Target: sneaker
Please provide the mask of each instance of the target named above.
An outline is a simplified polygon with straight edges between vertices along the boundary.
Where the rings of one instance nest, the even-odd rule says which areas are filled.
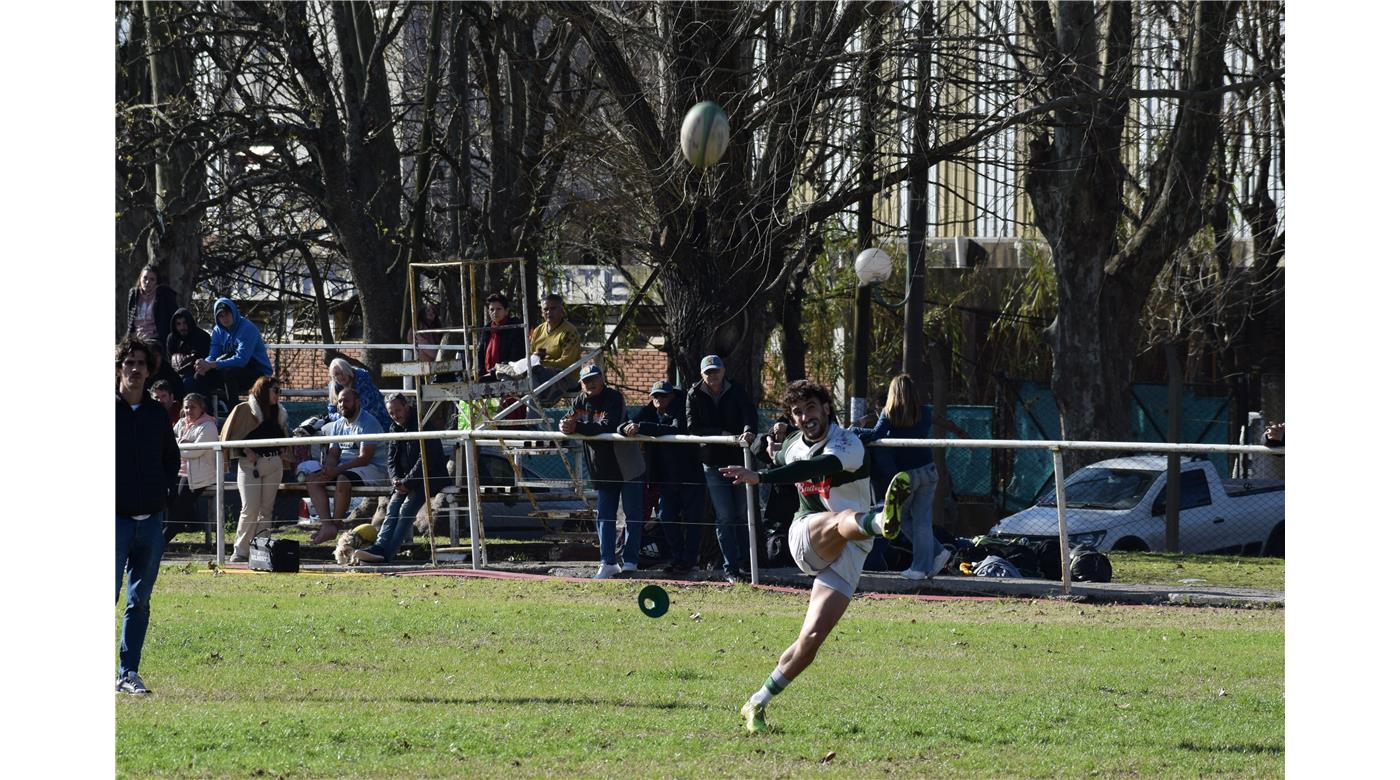
[[[906,579],[916,581],[926,579],[928,576],[928,572],[916,570],[911,568],[900,572],[900,576]]]
[[[151,693],[137,673],[133,672],[127,672],[126,676],[118,678],[116,686],[116,691],[122,693],[141,696],[148,695]]]
[[[622,571],[621,567],[615,564],[609,564],[603,563],[599,568],[593,579],[611,579]]]
[[[893,477],[886,491],[883,512],[884,516],[882,532],[883,537],[891,540],[897,537],[900,529],[902,508],[912,491],[909,474],[905,472],[900,472]]]
[[[758,733],[767,731],[768,728],[765,720],[765,707],[761,705],[756,705],[752,702],[747,702],[741,709],[741,714],[744,719],[747,731],[751,733]]]
[[[351,556],[353,561],[361,563],[379,563],[385,560],[384,556],[371,552],[366,549],[360,549],[352,551]]]
[[[242,563],[246,562],[246,557],[238,554],[233,554],[227,559],[227,563],[231,564],[236,563]]]
[[[942,573],[951,560],[953,552],[946,547],[940,547],[939,553],[937,554],[932,568],[930,572],[930,576],[935,576]]]
[[[749,582],[750,578],[747,573],[736,571],[725,571],[723,576],[726,581],[731,584],[737,584]]]
[[[638,564],[634,562],[624,562],[621,566],[620,571],[625,573],[630,572],[636,572],[638,569]]]

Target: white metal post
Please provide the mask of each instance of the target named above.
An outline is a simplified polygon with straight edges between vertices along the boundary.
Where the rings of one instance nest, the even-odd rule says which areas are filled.
[[[480,510],[480,495],[477,446],[474,439],[468,437],[464,442],[467,491],[468,520],[473,570],[481,568],[481,541],[478,537]]]
[[[222,447],[214,447],[216,478],[215,508],[214,515],[216,556],[215,560],[218,565],[223,565],[224,561],[225,543],[224,519],[225,461]]]
[[[1064,470],[1062,450],[1057,447],[1051,449],[1056,489],[1056,502],[1059,538],[1061,556],[1063,591],[1066,596],[1071,594],[1071,577],[1066,512],[1066,505],[1064,485]]]
[[[449,512],[449,533],[450,545],[458,546],[460,542],[459,513],[462,508],[461,500],[466,497],[465,490],[465,450],[469,443],[465,437],[454,451],[454,483],[458,489],[457,494],[457,501],[453,503],[453,507]]]
[[[758,560],[759,528],[757,506],[757,485],[745,485],[746,506],[750,539],[749,557],[750,561],[751,585],[758,585]],[[757,471],[753,453],[748,446],[742,447],[745,468],[753,471]]]

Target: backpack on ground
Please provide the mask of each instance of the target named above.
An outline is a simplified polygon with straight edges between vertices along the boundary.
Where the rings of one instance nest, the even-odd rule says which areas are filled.
[[[975,576],[990,577],[1018,577],[1022,576],[1015,566],[1005,559],[995,555],[989,555],[975,566],[974,572]]]
[[[1111,581],[1112,575],[1112,568],[1108,557],[1095,549],[1081,546],[1074,549],[1071,553],[1071,580],[1082,582],[1097,582],[1106,583]]]

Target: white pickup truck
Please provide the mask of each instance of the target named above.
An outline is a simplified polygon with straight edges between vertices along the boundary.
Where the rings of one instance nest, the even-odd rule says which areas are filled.
[[[1099,461],[1076,472],[1065,479],[1066,522],[1071,546],[1083,544],[1103,550],[1165,551],[1166,456],[1138,456]],[[1284,487],[1282,481],[1249,480],[1222,480],[1210,460],[1183,460],[1180,466],[1179,549],[1185,553],[1218,553],[1283,555],[1284,529]],[[989,533],[1000,537],[1059,538],[1055,491],[1053,487],[1037,499],[1035,505],[1001,520]]]

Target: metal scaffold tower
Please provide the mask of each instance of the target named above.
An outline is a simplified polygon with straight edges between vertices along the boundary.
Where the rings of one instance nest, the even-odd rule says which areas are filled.
[[[421,360],[416,348],[413,361],[384,364],[382,375],[413,379],[418,393],[417,415],[419,429],[447,404],[455,414],[459,427],[475,430],[551,431],[553,424],[536,401],[537,394],[595,355],[596,349],[550,380],[537,386],[532,368],[531,305],[523,301],[520,323],[490,325],[478,296],[491,265],[514,266],[518,279],[525,280],[525,259],[517,257],[409,263],[410,324],[415,341],[418,335],[440,335],[447,344],[458,338],[465,349],[458,357],[446,358],[440,349],[432,360]],[[593,518],[592,508],[573,459],[573,451],[564,441],[500,439],[494,443],[510,465],[514,478],[509,485],[489,484],[492,480],[481,478],[481,458],[477,441],[465,440],[454,451],[454,485],[442,491],[449,520],[450,545],[441,552],[470,552],[474,568],[486,565],[481,501],[517,501],[522,495],[531,507],[530,516],[539,519],[544,529],[552,532],[569,522],[586,522]],[[419,330],[419,275],[426,271],[457,273],[462,305],[458,326]],[[522,468],[523,458],[556,455],[563,465],[569,487],[568,497],[582,501],[583,511],[551,511],[541,507],[535,491],[557,487],[557,482],[530,479]],[[487,377],[478,369],[491,331],[522,329],[526,352],[523,362],[502,370],[515,378],[496,377],[493,366],[486,366]],[[459,547],[459,517],[463,512],[471,519],[471,547]],[[429,533],[430,550],[435,564],[438,552]],[[429,522],[433,523],[433,502],[428,502]],[[566,496],[553,492],[550,497],[554,501]],[[468,484],[478,485],[475,491],[468,490]]]

